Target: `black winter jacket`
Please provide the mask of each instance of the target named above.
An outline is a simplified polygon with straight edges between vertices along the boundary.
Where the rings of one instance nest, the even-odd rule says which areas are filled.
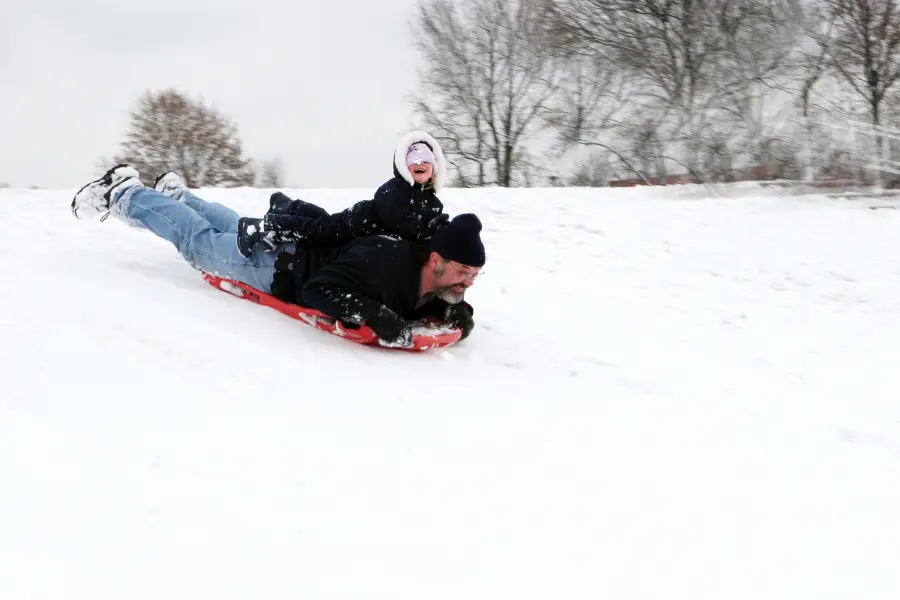
[[[424,131],[414,131],[403,136],[395,149],[393,159],[393,177],[376,190],[373,199],[360,201],[340,212],[333,214],[310,212],[310,204],[300,200],[296,201],[285,210],[271,211],[265,215],[265,227],[274,243],[294,243],[306,246],[340,246],[360,237],[381,234],[393,236],[412,241],[420,241],[431,237],[435,230],[446,222],[447,216],[443,214],[443,205],[436,194],[442,189],[447,167],[438,142]],[[432,182],[424,185],[415,183],[406,166],[406,153],[411,144],[418,142],[426,143],[435,155],[434,176]]]
[[[429,316],[443,319],[448,303],[435,297],[417,308],[420,299],[421,271],[426,252],[422,247],[412,242],[381,236],[370,236],[355,240],[340,248],[327,247],[297,248],[294,254],[282,253],[278,257],[276,274],[273,286],[273,295],[287,301],[317,310],[348,325],[360,325],[377,313],[382,304],[406,320],[413,321]],[[471,305],[465,304],[470,313],[474,312]]]
[[[345,244],[356,238],[379,234],[389,235],[412,241],[423,240],[431,236],[436,228],[443,223],[437,217],[442,214],[443,205],[430,187],[426,188],[419,184],[411,185],[401,177],[394,177],[377,190],[372,200],[363,200],[340,212],[317,217],[293,214],[299,212],[290,207],[287,213],[268,212],[265,217],[265,229],[274,233],[274,241],[278,243],[298,243],[308,246],[337,246]]]

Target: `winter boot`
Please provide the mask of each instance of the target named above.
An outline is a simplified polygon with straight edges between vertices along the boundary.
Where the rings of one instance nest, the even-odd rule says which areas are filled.
[[[83,219],[97,216],[109,212],[111,203],[123,192],[132,187],[142,185],[139,179],[139,172],[128,164],[119,164],[108,171],[99,179],[91,182],[82,187],[75,195],[71,204],[72,213],[76,218]]]
[[[280,214],[290,214],[290,207],[293,201],[290,197],[281,192],[275,192],[270,196],[269,213]]]
[[[267,252],[274,251],[278,244],[272,238],[272,233],[264,230],[265,225],[263,219],[247,217],[238,218],[236,242],[240,254],[245,257],[249,257],[252,253],[253,249],[259,245]]]
[[[186,188],[184,181],[179,175],[171,171],[167,171],[157,176],[154,185],[154,189],[164,195],[174,198],[176,194]]]
[[[275,192],[270,197],[270,206],[267,214],[286,214],[314,218],[328,216],[329,213],[324,209],[312,203],[300,199],[295,200],[280,192]]]

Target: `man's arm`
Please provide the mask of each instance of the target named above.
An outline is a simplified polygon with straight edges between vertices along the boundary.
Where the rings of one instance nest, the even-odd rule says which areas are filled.
[[[301,297],[303,304],[319,311],[348,325],[368,325],[385,344],[403,347],[411,346],[413,337],[411,326],[383,302],[382,293],[391,280],[386,280],[382,258],[371,246],[360,246],[349,250],[335,262],[319,270],[302,288]]]
[[[377,314],[382,306],[382,302],[369,297],[365,291],[373,288],[373,281],[380,273],[372,273],[372,264],[357,248],[348,251],[334,262],[320,269],[306,282],[301,291],[301,298],[304,305],[317,310],[342,322],[359,325]]]

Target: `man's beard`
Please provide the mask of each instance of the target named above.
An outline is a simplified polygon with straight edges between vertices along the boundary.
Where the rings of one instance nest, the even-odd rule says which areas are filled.
[[[464,299],[465,291],[459,292],[454,291],[454,286],[445,286],[434,291],[435,296],[444,301],[450,304],[455,304],[460,302]]]

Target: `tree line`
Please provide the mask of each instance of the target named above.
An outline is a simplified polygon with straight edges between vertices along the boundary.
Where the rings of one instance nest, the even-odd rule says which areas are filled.
[[[726,181],[752,166],[776,164],[783,176],[799,178],[817,156],[822,171],[835,167],[841,157],[828,123],[861,119],[879,128],[897,123],[897,81],[900,76],[900,19],[894,0],[420,0],[412,32],[423,58],[415,104],[435,130],[459,174],[458,184],[511,186],[558,175],[558,156],[584,156],[568,182],[586,185],[616,175],[644,179],[685,171],[699,180]]]
[[[454,186],[601,185],[614,178],[632,178],[644,182],[686,172],[695,181],[728,181],[760,165],[774,165],[779,176],[797,179],[831,175],[840,170],[845,152],[829,124],[861,120],[879,130],[900,125],[897,110],[900,69],[900,17],[897,0],[419,0],[409,25],[419,58],[415,91],[408,97],[416,125],[433,133],[454,169]],[[192,185],[282,185],[279,163],[255,163],[244,157],[235,127],[226,117],[176,91],[168,90],[142,97],[118,157],[153,172],[176,165]],[[893,151],[891,140],[878,135],[873,146],[887,165]]]

